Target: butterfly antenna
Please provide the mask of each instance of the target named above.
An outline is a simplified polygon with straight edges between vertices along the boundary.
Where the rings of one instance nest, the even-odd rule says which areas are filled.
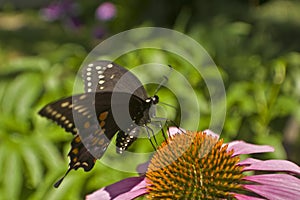
[[[178,111],[176,106],[174,106],[170,104],[165,103],[160,101],[159,103],[170,107],[176,110],[177,111]]]
[[[168,144],[169,142],[166,135],[165,131],[162,129],[161,132],[162,130],[162,134],[165,142]]]
[[[66,176],[71,170],[73,168],[69,168],[63,177],[57,181],[54,185],[55,188],[58,188]]]
[[[168,78],[170,75],[173,69],[174,68],[170,65],[168,65],[170,70],[168,74],[163,76],[163,80],[161,81],[159,85],[156,89],[154,93],[154,95],[156,95],[161,87],[167,82],[168,82]]]

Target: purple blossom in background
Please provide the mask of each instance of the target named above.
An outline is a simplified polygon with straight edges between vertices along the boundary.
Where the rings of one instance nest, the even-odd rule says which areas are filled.
[[[44,20],[50,21],[54,21],[59,19],[62,15],[62,10],[60,5],[58,4],[52,4],[47,7],[42,9],[41,11],[41,15]]]
[[[79,12],[80,8],[78,4],[75,2],[71,0],[65,0],[53,3],[52,3],[48,6],[42,9],[41,9],[40,13],[42,18],[47,21],[54,21],[61,20],[67,27],[72,28],[78,28],[82,25],[81,24],[79,17]]]
[[[83,18],[80,16],[86,11],[82,10],[85,7],[81,7],[80,4],[73,0],[62,0],[60,1],[56,1],[50,4],[46,7],[40,10],[40,15],[43,20],[52,22],[57,21],[61,22],[64,27],[65,27],[67,31],[78,31],[79,29],[84,30],[89,29],[91,34],[92,34],[93,38],[102,39],[106,35],[108,31],[106,26],[102,23],[100,25],[95,20],[95,23],[91,25],[88,23],[84,25]],[[104,2],[98,6],[95,12],[96,19],[102,22],[105,21],[107,21],[115,17],[117,12],[116,8],[114,4],[109,2]],[[85,25],[85,27],[82,26]]]
[[[106,31],[103,27],[99,26],[97,27],[95,27],[93,31],[93,36],[98,39],[100,39],[104,37],[106,33]]]
[[[105,3],[100,4],[96,11],[96,18],[99,20],[106,21],[111,19],[116,16],[116,9],[115,5],[109,2],[105,2]]]

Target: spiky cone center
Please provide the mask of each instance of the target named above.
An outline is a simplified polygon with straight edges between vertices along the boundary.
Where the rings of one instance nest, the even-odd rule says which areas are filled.
[[[231,192],[242,189],[241,183],[243,176],[242,171],[242,167],[236,165],[239,161],[239,157],[232,157],[233,151],[227,151],[227,145],[222,146],[224,140],[220,140],[203,132],[195,132],[187,131],[187,133],[178,134],[164,142],[153,156],[151,160],[146,174],[147,180],[148,199],[229,199],[233,197]]]

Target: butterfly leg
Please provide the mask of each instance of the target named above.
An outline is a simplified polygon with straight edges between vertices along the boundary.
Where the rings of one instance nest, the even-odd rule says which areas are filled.
[[[161,130],[164,140],[165,141],[167,141],[167,138],[165,132],[163,128],[164,127],[163,125],[164,121],[168,127],[167,122],[168,120],[166,118],[162,118],[156,117],[154,118],[152,118],[152,122],[151,125],[159,127],[160,131]]]
[[[157,150],[153,142],[152,141],[151,136],[153,136],[154,140],[156,145],[158,145],[156,138],[154,134],[154,131],[149,127],[145,125],[146,130],[147,132],[148,138],[152,146],[155,151]],[[151,135],[149,131],[149,129],[151,131]]]

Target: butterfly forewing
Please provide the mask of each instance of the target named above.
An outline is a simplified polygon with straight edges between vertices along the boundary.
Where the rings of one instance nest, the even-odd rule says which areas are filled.
[[[106,61],[100,60],[102,61],[96,61],[88,64],[82,68],[82,75],[84,82],[85,87],[85,91],[89,93],[92,92],[103,92],[107,91],[111,92],[112,91],[125,93],[132,94],[137,97],[142,101],[148,98],[147,94],[142,84],[135,75],[126,69],[110,61]],[[126,150],[136,138],[129,137],[128,133],[134,128],[132,126],[129,131],[129,129],[123,134],[119,133],[116,141],[117,149],[118,154],[123,152],[119,149],[122,149]],[[128,141],[125,143],[121,142],[123,141]],[[137,105],[141,105],[142,102]],[[136,105],[134,102],[132,105]],[[125,144],[126,146],[121,145]]]
[[[69,98],[62,99],[47,105],[39,111],[40,115],[52,120],[62,127],[68,132],[71,132],[72,134],[76,134],[77,130],[74,123],[72,109],[73,108],[72,97],[67,97]]]
[[[100,61],[96,61],[88,64],[82,68],[82,77],[84,81],[85,92],[101,92],[110,91],[124,92],[128,93],[133,94],[145,100],[148,96],[141,82],[137,78],[136,76],[126,69],[110,61]]]

